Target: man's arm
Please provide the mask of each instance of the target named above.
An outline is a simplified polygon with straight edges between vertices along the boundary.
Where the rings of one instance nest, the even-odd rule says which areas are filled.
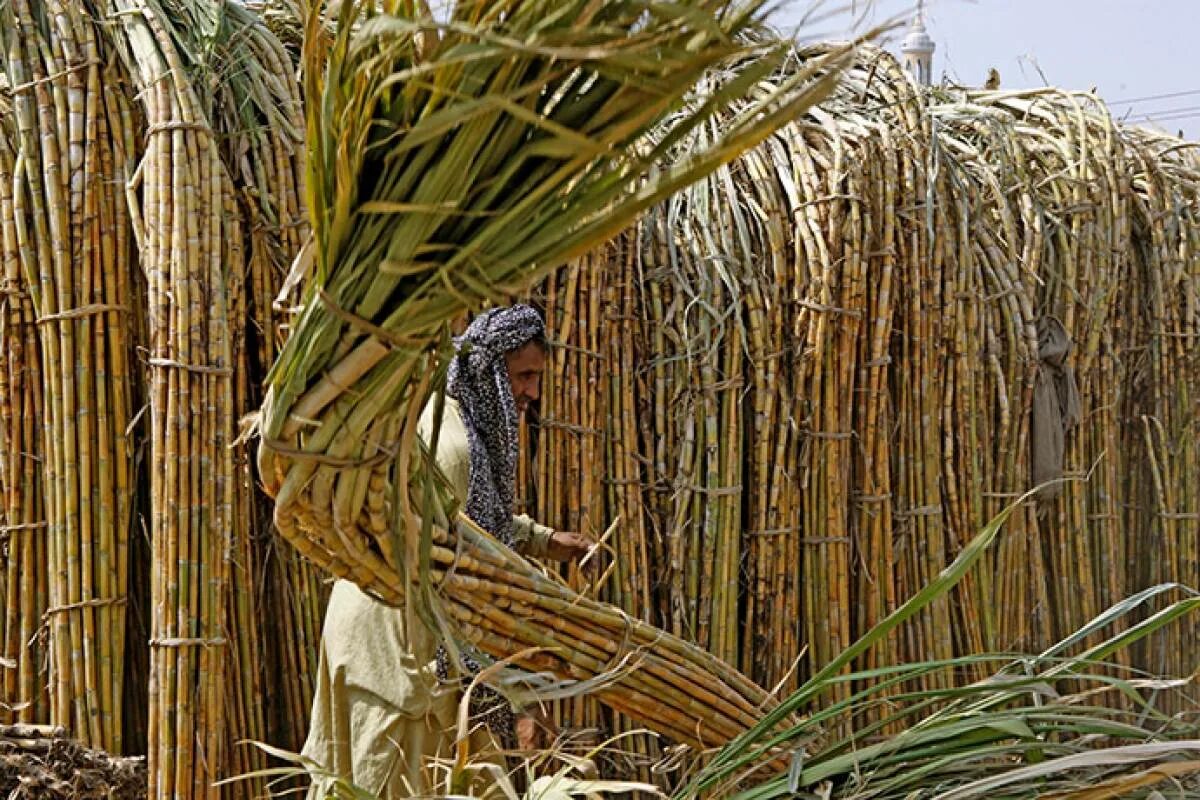
[[[517,551],[523,555],[560,561],[577,560],[585,555],[591,543],[585,536],[577,533],[554,530],[535,521],[527,515],[514,515],[514,541]]]

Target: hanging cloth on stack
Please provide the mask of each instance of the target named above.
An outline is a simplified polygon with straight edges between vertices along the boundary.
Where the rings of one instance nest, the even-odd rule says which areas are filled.
[[[1039,361],[1033,393],[1031,416],[1031,475],[1033,486],[1062,478],[1064,464],[1066,433],[1081,421],[1081,405],[1073,370],[1068,361],[1071,345],[1070,337],[1060,320],[1051,316],[1043,316],[1037,323]],[[1061,492],[1061,481],[1042,487],[1038,494],[1040,500],[1051,500]]]

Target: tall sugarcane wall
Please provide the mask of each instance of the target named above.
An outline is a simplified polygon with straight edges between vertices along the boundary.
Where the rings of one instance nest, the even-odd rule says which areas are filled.
[[[987,564],[952,594],[861,661],[862,668],[993,650],[1037,651],[1074,631],[1109,604],[1150,585],[1173,580],[1198,587],[1197,543],[1200,539],[1200,237],[1196,150],[1176,140],[1118,127],[1089,94],[918,91],[887,53],[864,56],[835,98],[726,170],[665,204],[579,271],[563,270],[539,288],[554,347],[523,479],[527,508],[548,524],[598,535],[620,516],[601,575],[603,595],[630,612],[709,648],[765,687],[795,685],[927,583],[991,516],[1035,486],[1033,457],[1066,429],[1062,480],[1013,516]],[[1159,673],[1191,675],[1199,649],[1195,624],[1143,644],[1133,666]],[[1057,319],[1072,343],[1065,371],[1052,359]],[[1078,388],[1078,423],[1073,420],[1068,370]]]
[[[0,358],[0,601],[0,721],[59,723],[85,744],[118,753],[149,753],[152,797],[212,796],[212,780],[264,766],[260,751],[236,743],[249,738],[299,748],[306,726],[323,593],[318,573],[278,540],[270,527],[270,505],[257,490],[246,447],[237,444],[239,418],[259,406],[262,380],[281,343],[288,312],[283,280],[308,231],[303,198],[303,116],[291,58],[257,18],[238,4],[17,1],[0,10],[4,55],[0,79]]]
[[[765,686],[792,685],[927,582],[986,519],[1031,486],[1032,406],[1062,383],[1039,354],[1038,323],[1055,316],[1070,336],[1081,420],[1066,436],[1065,486],[1014,517],[985,571],[866,659],[863,666],[1046,644],[1131,590],[1170,579],[1198,585],[1197,289],[1196,158],[1177,141],[1119,129],[1087,96],[917,93],[886,54],[870,52],[832,101],[715,177],[648,215],[643,224],[540,288],[555,346],[522,477],[527,507],[550,524],[597,534],[621,516],[593,579],[603,597],[724,657]],[[307,718],[323,593],[321,577],[275,536],[239,433],[289,322],[289,267],[307,235],[303,202],[302,117],[293,66],[279,42],[243,7],[218,3],[53,2],[18,0],[1,8],[4,53],[0,95],[0,678],[0,719],[63,724],[84,742],[118,752],[149,752],[154,796],[207,796],[210,781],[262,765],[246,738],[299,748]],[[1136,666],[1187,675],[1197,631],[1175,627],[1175,639],[1145,642]],[[584,701],[567,722],[613,724]]]

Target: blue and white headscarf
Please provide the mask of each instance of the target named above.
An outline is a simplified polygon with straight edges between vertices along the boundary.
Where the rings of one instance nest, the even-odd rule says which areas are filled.
[[[535,340],[545,340],[545,326],[539,313],[528,305],[519,304],[511,307],[488,310],[476,316],[463,335],[454,339],[456,355],[449,368],[446,392],[458,401],[470,447],[469,483],[464,514],[510,548],[513,544],[513,514],[515,479],[518,456],[518,413],[504,356]]]

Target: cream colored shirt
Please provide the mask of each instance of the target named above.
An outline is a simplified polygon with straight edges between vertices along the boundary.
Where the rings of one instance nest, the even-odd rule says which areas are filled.
[[[438,435],[435,461],[445,474],[460,502],[460,508],[464,508],[469,484],[470,450],[466,429],[457,400],[447,396],[444,404],[441,427]],[[517,551],[523,554],[538,557],[545,555],[553,530],[532,520],[527,514],[513,516],[514,530],[514,540]],[[418,424],[418,432],[422,439],[428,443],[432,437],[436,408],[436,397],[425,406]]]
[[[410,636],[403,611],[374,600],[349,581],[338,580],[333,588],[323,628],[319,665],[309,733],[302,754],[317,764],[308,797],[313,800],[331,795],[333,778],[322,776],[322,771],[346,779],[385,800],[428,794],[439,785],[439,775],[430,765],[452,757],[458,691],[439,686],[433,659],[420,664],[414,653],[433,653],[432,635],[420,625]],[[465,505],[470,465],[470,449],[459,406],[453,398],[446,398],[434,461],[448,478],[460,502]],[[524,515],[514,516],[514,535],[518,551],[531,555],[543,555],[553,531]],[[432,401],[424,410],[418,425],[418,434],[428,443],[433,429],[435,405]],[[485,727],[471,737],[472,751],[478,753],[491,744]]]

